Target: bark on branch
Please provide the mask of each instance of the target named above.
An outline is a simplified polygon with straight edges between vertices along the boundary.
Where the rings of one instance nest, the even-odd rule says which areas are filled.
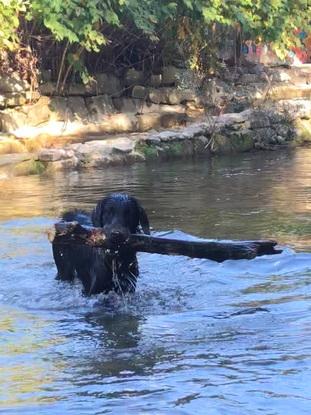
[[[279,253],[283,251],[275,248],[278,242],[270,240],[232,241],[234,242],[222,241],[192,241],[180,240],[137,234],[133,234],[123,243],[136,251],[161,254],[170,255],[182,255],[194,258],[203,258],[213,260],[218,262],[222,262],[228,259],[251,259],[261,255],[270,255]],[[59,222],[54,225],[54,229],[49,232],[49,240],[54,244],[73,244],[82,244],[105,249],[114,249],[113,243],[105,234],[102,228],[87,227],[81,225],[76,222]]]

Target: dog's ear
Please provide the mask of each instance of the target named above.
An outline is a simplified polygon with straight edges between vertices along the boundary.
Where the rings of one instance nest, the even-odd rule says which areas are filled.
[[[150,230],[149,221],[146,213],[144,209],[138,203],[139,211],[139,222],[143,231],[144,234],[150,235]]]

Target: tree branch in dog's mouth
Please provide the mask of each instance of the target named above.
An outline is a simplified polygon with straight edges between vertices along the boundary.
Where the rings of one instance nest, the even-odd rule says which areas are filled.
[[[261,255],[270,255],[282,252],[281,250],[276,248],[277,242],[272,240],[236,241],[191,241],[163,238],[146,235],[135,234],[131,235],[123,241],[117,243],[104,232],[103,228],[98,228],[80,225],[78,222],[66,222],[62,221],[55,224],[53,229],[49,232],[49,239],[52,244],[61,245],[87,245],[108,250],[117,251],[121,246],[130,248],[136,251],[169,255],[182,255],[194,258],[201,258],[210,259],[218,262],[222,262],[228,259],[251,259]]]

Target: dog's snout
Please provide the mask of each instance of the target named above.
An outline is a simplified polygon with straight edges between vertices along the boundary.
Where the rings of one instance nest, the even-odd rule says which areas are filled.
[[[117,239],[124,238],[125,238],[125,237],[124,233],[119,230],[112,230],[111,233],[111,238]]]
[[[124,242],[127,238],[129,234],[129,233],[126,229],[118,228],[109,228],[111,229],[106,229],[107,235],[111,242],[115,244],[116,243],[118,244]]]

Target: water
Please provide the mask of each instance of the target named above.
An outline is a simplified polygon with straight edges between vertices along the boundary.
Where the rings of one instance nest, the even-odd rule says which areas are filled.
[[[0,414],[229,414],[311,414],[311,329],[310,296],[311,272],[311,149],[300,149],[292,152],[249,154],[195,161],[181,161],[150,165],[138,165],[77,173],[59,174],[54,177],[22,177],[0,182],[0,276]],[[104,193],[126,190],[138,197],[149,214],[151,223],[156,231],[174,230],[175,237],[190,238],[189,233],[197,236],[239,239],[274,237],[285,247],[283,254],[246,261],[227,261],[221,264],[206,260],[145,254],[139,254],[141,274],[136,295],[124,299],[113,295],[84,298],[78,285],[71,286],[55,281],[55,269],[45,231],[55,220],[62,210],[71,207],[91,208]]]

